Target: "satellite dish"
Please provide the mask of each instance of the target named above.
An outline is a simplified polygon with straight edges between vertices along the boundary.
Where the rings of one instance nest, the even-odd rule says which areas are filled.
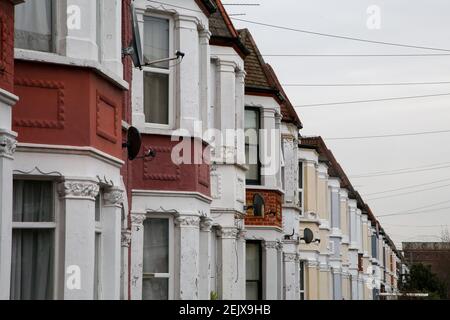
[[[136,158],[140,151],[142,143],[141,135],[139,131],[134,127],[130,126],[128,130],[127,135],[127,142],[123,143],[122,146],[123,148],[127,148],[128,154],[128,158],[129,160],[133,160]]]
[[[137,17],[135,8],[133,2],[130,7],[131,14],[132,32],[132,41],[129,48],[125,49],[125,53],[131,56],[133,63],[136,68],[142,69],[143,64],[143,58],[141,40]]]
[[[314,234],[311,229],[307,228],[304,229],[304,234],[302,238],[301,239],[305,241],[306,244],[310,244],[314,239]]]
[[[263,197],[259,194],[255,194],[253,198],[253,210],[254,216],[263,216],[264,214],[264,208],[265,202]]]

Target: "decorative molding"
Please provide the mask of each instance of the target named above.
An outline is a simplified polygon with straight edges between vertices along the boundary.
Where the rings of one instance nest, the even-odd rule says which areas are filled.
[[[210,174],[208,165],[204,164],[199,164],[198,167],[198,180],[199,184],[203,185],[204,187],[209,188],[210,186]]]
[[[244,229],[238,229],[237,234],[237,236],[236,236],[238,240],[245,240],[247,231]]]
[[[236,200],[239,202],[244,204],[245,202],[245,181],[243,178],[239,177],[238,177],[236,185]]]
[[[131,241],[131,230],[123,229],[122,228],[121,237],[121,247],[130,247]]]
[[[13,123],[15,126],[37,128],[60,129],[64,129],[65,125],[65,100],[64,85],[62,82],[32,79],[20,78],[15,79],[15,86],[31,87],[57,90],[57,120],[24,119],[19,118],[15,118]]]
[[[103,195],[104,200],[106,205],[121,205],[124,200],[124,191],[120,189],[116,188],[112,188],[110,189],[106,189],[106,191]]]
[[[97,91],[96,114],[96,131],[98,136],[107,140],[114,144],[117,143],[118,129],[117,125],[119,121],[119,113],[117,105],[111,100]],[[101,121],[101,109],[100,107],[102,102],[114,110],[114,135],[112,135],[101,128],[100,119]]]
[[[153,158],[144,158],[144,163],[143,176],[145,180],[149,180],[170,181],[176,181],[180,180],[181,174],[181,170],[179,165],[172,163],[174,169],[174,173],[170,174],[165,173],[161,174],[151,173],[151,168],[150,164],[153,162]],[[162,154],[167,153],[171,154],[172,151],[172,147],[153,146],[152,148],[158,155]],[[145,148],[150,150],[150,146]]]
[[[176,226],[185,227],[200,227],[200,217],[198,216],[180,216],[175,219],[175,224]]]
[[[17,142],[15,138],[14,137],[4,136],[0,136],[0,156],[5,156],[12,157],[15,151],[17,146]]]
[[[211,197],[214,199],[220,199],[222,196],[222,178],[220,174],[216,172],[212,172],[210,177],[211,181]]]
[[[95,199],[99,192],[99,185],[96,183],[85,181],[67,181],[61,183],[58,190],[61,197],[72,198],[70,197],[77,198],[84,198]]]

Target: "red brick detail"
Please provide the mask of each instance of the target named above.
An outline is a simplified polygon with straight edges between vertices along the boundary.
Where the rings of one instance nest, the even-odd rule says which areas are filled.
[[[263,197],[265,202],[264,211],[264,215],[262,216],[255,217],[253,213],[252,207],[247,210],[247,214],[245,218],[245,225],[275,226],[282,227],[282,195],[279,191],[271,190],[246,189],[246,203],[247,207],[251,207],[253,204],[253,199],[254,195],[258,193]]]
[[[14,40],[13,36],[14,32],[14,8],[12,2],[8,1],[0,1],[0,88],[13,93],[14,84],[13,86],[14,76]]]
[[[36,128],[59,129],[64,129],[65,121],[65,104],[64,85],[62,82],[31,79],[15,79],[16,94],[20,96],[19,106],[14,118],[13,126]],[[36,101],[41,101],[46,108],[39,108],[35,105]]]
[[[97,98],[96,127],[97,135],[111,142],[112,143],[116,143],[118,139],[118,123],[120,122],[118,108],[114,102],[102,94],[97,91]]]

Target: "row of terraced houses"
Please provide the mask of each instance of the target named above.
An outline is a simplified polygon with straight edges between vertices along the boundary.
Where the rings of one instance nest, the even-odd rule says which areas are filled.
[[[302,123],[271,67],[264,60],[249,30],[236,30],[220,0],[97,0],[0,0],[0,299],[207,299],[368,300],[380,298],[379,292],[396,292],[403,259],[369,207],[353,187],[343,170],[321,137],[301,136]],[[137,69],[125,49],[133,42],[133,13],[137,19],[144,61],[157,61],[172,56],[177,49],[185,54],[184,60],[149,64]],[[235,137],[226,143],[214,142],[202,133],[212,128],[219,132],[271,132],[242,139]],[[131,127],[138,128],[142,144],[138,157],[131,161],[123,144]],[[193,158],[200,155],[203,161],[174,161],[173,155],[183,142],[182,157]]]

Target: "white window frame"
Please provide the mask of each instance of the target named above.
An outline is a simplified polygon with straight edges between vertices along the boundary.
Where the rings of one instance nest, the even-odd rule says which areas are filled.
[[[54,240],[53,251],[54,249],[53,256],[54,259],[53,264],[53,299],[56,300],[58,299],[59,277],[60,265],[60,259],[64,259],[60,254],[61,246],[59,241],[61,229],[61,218],[59,213],[61,209],[60,204],[57,193],[56,182],[52,180],[44,179],[38,179],[30,177],[23,177],[19,176],[14,178],[15,181],[23,181],[27,180],[29,181],[52,182],[53,208],[53,212],[54,222],[12,222],[12,226],[11,233],[15,230],[24,229],[28,230],[33,229],[42,229],[53,230],[53,242]]]
[[[168,124],[161,124],[148,122],[145,121],[145,128],[149,130],[156,129],[164,129],[168,130],[175,129],[175,117],[174,90],[175,84],[174,70],[170,61],[168,69],[158,68],[143,65],[140,78],[142,79],[142,113],[145,119],[145,109],[144,86],[144,79],[145,72],[160,74],[165,74],[169,76],[168,83]],[[144,53],[144,47],[145,17],[153,17],[168,20],[169,24],[169,57],[174,52],[175,28],[174,18],[172,16],[168,15],[145,11],[141,16],[142,25],[141,32],[141,41]]]
[[[168,300],[174,300],[174,261],[175,257],[174,252],[174,220],[172,216],[161,214],[153,214],[151,215],[147,215],[144,221],[143,226],[143,232],[145,235],[145,220],[154,219],[164,219],[168,220],[168,256],[169,260],[168,263],[169,273],[145,273],[142,270],[142,283],[145,279],[160,278],[164,278],[168,279]],[[142,241],[142,252],[144,249],[144,244]],[[143,282],[141,286],[143,287]]]

